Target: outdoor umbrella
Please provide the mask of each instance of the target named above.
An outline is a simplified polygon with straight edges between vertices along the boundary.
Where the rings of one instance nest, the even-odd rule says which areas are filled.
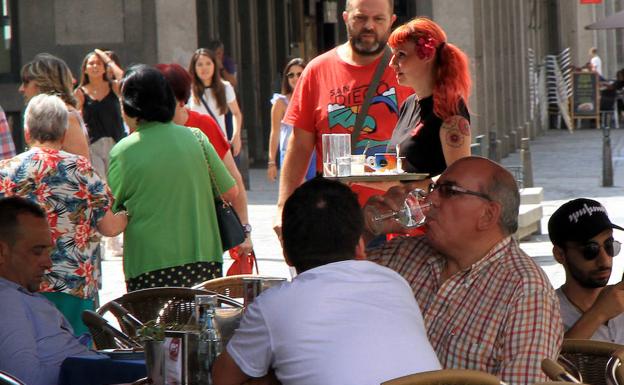
[[[624,28],[624,11],[621,11],[614,14],[596,22],[592,24],[586,26],[585,29],[593,29],[597,30],[606,29],[619,29]]]

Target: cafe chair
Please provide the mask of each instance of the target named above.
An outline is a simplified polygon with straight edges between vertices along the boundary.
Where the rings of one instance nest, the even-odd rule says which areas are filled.
[[[608,360],[606,368],[606,375],[607,383],[611,385],[624,385],[624,350],[616,350],[612,355],[610,359]]]
[[[381,385],[500,385],[504,384],[495,376],[488,373],[475,370],[461,369],[444,369],[433,371],[423,372],[397,378],[381,383]]]
[[[195,303],[195,295],[218,294],[218,304],[242,309],[242,304],[227,296],[206,290],[181,287],[160,287],[158,288],[148,288],[127,293],[113,301],[129,313],[135,319],[142,323],[152,320],[162,324],[177,324],[182,325],[190,323],[194,313]],[[131,325],[127,317],[120,316],[117,307],[108,303],[98,309],[98,314],[103,315],[107,312],[111,312],[116,317],[123,332],[129,335],[134,335],[138,325]]]
[[[564,339],[559,356],[572,363],[576,369],[577,368],[581,375],[581,381],[588,384],[597,385],[608,385],[606,376],[607,364],[615,352],[624,349],[624,345],[621,345],[607,342],[581,339]],[[558,363],[563,363],[559,358]]]
[[[235,275],[217,278],[203,282],[192,288],[212,291],[233,298],[244,298],[244,285],[243,280],[246,278],[258,278],[266,281],[277,280],[281,280],[282,278],[267,276],[248,274],[244,274],[240,275]]]
[[[535,385],[568,385],[571,383],[567,381],[546,381],[544,382],[539,382],[532,384]],[[579,384],[582,385],[590,385],[588,384]]]
[[[541,366],[543,371],[548,377],[550,379],[555,382],[578,383],[582,383],[582,377],[576,368],[572,364],[568,362],[564,364],[566,366],[561,365],[561,362],[557,362],[549,358],[545,358],[542,362]],[[563,357],[561,361],[565,360]]]
[[[0,385],[25,385],[25,384],[16,378],[9,374],[3,371],[0,371]]]
[[[143,378],[136,381],[129,385],[146,385],[153,384],[152,380],[148,378]]]
[[[93,341],[97,349],[126,349],[139,348],[142,346],[126,334],[109,324],[107,320],[97,313],[90,310],[84,310],[82,314],[83,323],[87,326],[93,339]]]
[[[257,275],[247,274],[236,275],[217,278],[206,281],[195,286],[192,288],[199,289],[208,290],[234,298],[243,298],[243,278],[252,277],[258,277]]]

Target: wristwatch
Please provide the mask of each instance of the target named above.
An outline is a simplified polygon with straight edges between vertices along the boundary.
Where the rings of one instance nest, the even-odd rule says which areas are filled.
[[[252,230],[252,226],[249,224],[245,224],[244,223],[243,228],[245,234],[250,234]]]

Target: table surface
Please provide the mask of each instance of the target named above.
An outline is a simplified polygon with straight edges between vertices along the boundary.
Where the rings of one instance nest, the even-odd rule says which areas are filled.
[[[139,379],[146,377],[146,368],[144,360],[128,360],[112,359],[104,355],[99,356],[79,357],[69,357],[63,361],[60,372],[59,379],[59,385],[102,385],[126,383],[131,383]]]

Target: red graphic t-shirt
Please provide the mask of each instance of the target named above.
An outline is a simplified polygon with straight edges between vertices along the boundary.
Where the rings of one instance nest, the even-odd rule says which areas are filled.
[[[322,156],[321,139],[323,133],[351,133],[360,107],[364,101],[365,95],[376,68],[381,58],[366,66],[357,66],[346,63],[339,58],[336,47],[312,60],[305,68],[293,94],[283,121],[298,129],[302,129],[316,134],[317,169],[322,169]],[[394,70],[388,66],[383,74],[372,100],[355,149],[351,149],[354,154],[361,153],[368,143],[367,155],[386,151],[386,146],[399,117],[399,109],[405,99],[413,93],[413,89],[398,85]]]

